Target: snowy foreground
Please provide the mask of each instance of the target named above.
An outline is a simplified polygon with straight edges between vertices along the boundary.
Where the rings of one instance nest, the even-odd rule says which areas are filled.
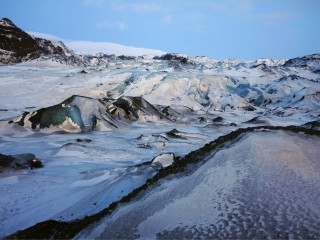
[[[245,135],[235,143],[230,144],[224,149],[213,153],[204,159],[204,163],[189,174],[182,174],[165,178],[154,187],[149,189],[130,203],[122,206],[110,216],[102,220],[97,224],[81,232],[77,237],[82,238],[105,238],[126,239],[131,238],[152,239],[156,238],[165,239],[188,238],[281,238],[316,238],[319,234],[320,225],[319,218],[320,214],[319,185],[319,137],[307,137],[302,134],[294,134],[281,132],[258,132]]]
[[[290,61],[263,59],[255,61],[217,61],[206,58],[185,58],[181,55],[169,60],[155,59],[146,56],[133,59],[108,59],[107,65],[81,68],[63,65],[56,62],[34,60],[20,64],[0,67],[0,153],[6,155],[32,154],[43,163],[44,167],[35,169],[16,169],[0,167],[0,237],[35,238],[140,238],[144,239],[201,238],[320,238],[320,232],[320,164],[319,117],[320,113],[319,56],[314,55]],[[245,130],[235,137],[232,133],[241,128]]]

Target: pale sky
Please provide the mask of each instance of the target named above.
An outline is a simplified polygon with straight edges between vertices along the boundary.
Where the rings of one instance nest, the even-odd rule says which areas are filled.
[[[0,0],[0,17],[6,17],[10,19],[19,27],[26,31],[39,32],[53,35],[66,40],[72,40],[110,42],[137,47],[164,50],[162,51],[181,53],[193,56],[206,56],[215,59],[235,58],[239,59],[276,58],[291,58],[320,52],[320,0],[314,0],[62,0]]]

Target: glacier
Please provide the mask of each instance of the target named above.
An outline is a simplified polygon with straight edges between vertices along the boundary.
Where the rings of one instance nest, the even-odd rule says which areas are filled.
[[[15,60],[11,51],[1,49],[1,59],[5,59],[0,68],[0,167],[0,185],[0,238],[104,238],[118,239],[231,238],[320,238],[319,179],[320,55],[316,54],[289,59],[221,60],[170,53],[159,56],[127,56],[104,53],[90,55],[74,52],[61,43],[24,35],[34,45],[38,57],[27,55]],[[0,24],[14,32],[22,33],[11,22],[1,19]],[[41,162],[41,168],[29,167],[33,160]]]
[[[146,183],[160,171],[169,167],[191,152],[198,149],[207,143],[238,129],[262,126],[307,126],[315,131],[319,117],[319,75],[311,68],[284,65],[287,61],[266,61],[263,68],[255,67],[260,61],[215,60],[189,57],[186,64],[178,55],[178,59],[165,60],[149,58],[121,59],[109,59],[105,66],[95,67],[78,67],[44,61],[31,61],[0,68],[1,87],[0,94],[1,123],[0,128],[1,153],[7,155],[32,153],[43,162],[44,167],[40,169],[12,171],[5,171],[0,175],[1,193],[1,238],[42,222],[51,221],[63,222],[74,221],[99,213]],[[157,226],[143,221],[137,229],[139,236],[148,238],[186,236],[228,237],[247,236],[270,236],[266,235],[241,235],[218,232],[214,235],[209,225],[199,227],[196,222],[183,225]],[[84,229],[78,237],[105,237],[109,230],[94,230]],[[286,134],[274,133],[274,140],[290,138]],[[316,147],[319,143],[316,136],[309,142]],[[229,154],[240,160],[238,154],[233,151]],[[129,231],[121,230],[127,237],[131,236]],[[304,153],[298,153],[308,159],[312,157]],[[314,61],[315,56],[311,56],[305,61]],[[251,160],[259,158],[247,153]],[[149,216],[150,220],[157,217],[155,213]],[[229,220],[220,217],[226,225]],[[315,229],[310,224],[305,229]],[[271,151],[268,156],[276,158]],[[107,215],[104,221],[111,221]],[[276,149],[273,144],[269,149]],[[211,224],[217,227],[212,219]],[[102,229],[97,223],[97,229]]]

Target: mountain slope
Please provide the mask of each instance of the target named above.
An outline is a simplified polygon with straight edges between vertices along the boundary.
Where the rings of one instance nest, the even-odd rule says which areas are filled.
[[[28,34],[19,28],[14,25],[9,19],[5,18],[0,18],[0,49],[1,53],[0,58],[0,62],[5,64],[16,63],[20,62],[26,59],[34,58],[39,57],[41,53],[48,53],[43,47],[39,46],[38,42]]]
[[[69,65],[90,65],[91,63],[89,58],[85,58],[77,54],[72,50],[65,46],[63,42],[59,41],[51,41],[46,39],[34,37],[25,32],[19,28],[10,20],[6,18],[0,18],[0,63],[5,64],[13,64],[41,58],[45,60],[51,59],[49,60],[62,63]]]

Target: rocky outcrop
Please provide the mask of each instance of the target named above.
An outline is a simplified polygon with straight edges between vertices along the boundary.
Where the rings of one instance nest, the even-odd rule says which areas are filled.
[[[37,41],[28,34],[13,24],[9,19],[5,18],[1,18],[0,21],[0,63],[7,64],[18,63],[27,59],[37,58],[43,53],[48,53],[39,45]]]
[[[30,35],[19,28],[10,20],[6,18],[0,18],[0,64],[14,64],[32,60],[45,61],[49,60],[52,62],[69,65],[76,66],[103,65],[108,61],[105,57],[97,56],[87,56],[78,54],[64,45],[64,43],[60,41],[57,42],[35,37]]]
[[[34,154],[27,153],[27,154],[12,155],[8,155],[0,154],[0,173],[6,170],[10,170],[28,169],[39,168],[43,167],[43,166],[42,162],[38,159],[36,158]]]

